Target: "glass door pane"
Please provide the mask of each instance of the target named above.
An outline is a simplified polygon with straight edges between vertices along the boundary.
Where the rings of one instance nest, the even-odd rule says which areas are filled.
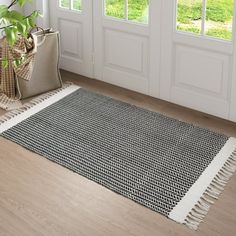
[[[128,20],[134,21],[142,23],[148,23],[149,13],[149,0],[128,0]]]
[[[149,0],[104,0],[105,2],[105,15],[121,19],[128,21],[132,21],[140,23],[144,23],[146,24],[148,23],[149,13]]]
[[[233,12],[234,14],[234,0],[207,0],[206,10],[206,14],[205,33],[206,35],[222,39],[231,40],[232,38]]]
[[[73,2],[72,6],[73,10],[82,10],[82,6],[81,1],[83,0],[73,0]]]
[[[63,8],[72,10],[76,10],[78,11],[82,10],[82,0],[60,0],[60,7]]]
[[[199,33],[203,36],[209,36],[225,40],[232,40],[232,34],[233,28],[232,30],[234,11],[234,0],[177,0],[177,30],[195,33],[199,34]]]
[[[125,19],[126,11],[126,0],[105,0],[105,15],[108,16],[114,17],[116,18]]]
[[[202,0],[178,0],[177,3],[177,30],[179,30],[187,32],[198,33],[198,35],[201,31],[202,19],[202,12],[203,8]]]
[[[70,0],[60,0],[60,7],[68,9],[70,8]]]

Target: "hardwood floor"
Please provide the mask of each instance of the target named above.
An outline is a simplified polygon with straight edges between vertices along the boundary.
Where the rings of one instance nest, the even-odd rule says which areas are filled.
[[[232,236],[236,235],[236,173],[232,178],[219,198],[211,208],[203,223],[196,232],[191,230],[168,219],[159,214],[148,209],[70,171],[7,140],[0,138],[0,235],[32,236],[39,235],[58,236],[62,235],[109,236],[159,236],[163,235],[170,236]],[[188,109],[153,98],[117,87],[62,71],[63,79],[72,81],[85,88],[155,111],[220,132],[236,137],[236,124],[195,111]],[[0,115],[5,113],[0,110]]]

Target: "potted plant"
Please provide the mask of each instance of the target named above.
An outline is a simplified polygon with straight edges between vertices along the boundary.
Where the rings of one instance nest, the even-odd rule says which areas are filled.
[[[25,15],[21,12],[14,9],[14,7],[18,5],[21,9],[23,8],[25,4],[32,2],[32,0],[13,0],[7,5],[1,4],[0,7],[0,29],[6,37],[7,43],[8,43],[10,47],[14,46],[18,37],[23,37],[27,39],[29,36],[30,30],[35,27],[36,27],[36,22],[35,24],[36,18],[40,16],[40,12],[36,10],[31,13],[32,14],[26,15]],[[24,59],[24,58],[23,54],[22,57],[18,58],[1,58],[2,64],[3,67],[7,67],[10,60],[17,64],[21,64]]]
[[[33,0],[6,0],[11,2],[7,5],[0,4],[0,28],[3,32],[4,38],[0,40],[0,60],[3,62],[0,65],[0,108],[8,110],[17,108],[22,104],[17,104],[20,100],[48,92],[62,87],[62,82],[59,70],[59,57],[60,53],[59,48],[59,32],[51,29],[42,29],[32,34],[32,28],[38,28],[36,25],[36,20],[40,15],[39,11],[35,10],[28,15],[23,14],[20,10],[26,4],[31,2]],[[19,10],[14,10],[17,5]]]

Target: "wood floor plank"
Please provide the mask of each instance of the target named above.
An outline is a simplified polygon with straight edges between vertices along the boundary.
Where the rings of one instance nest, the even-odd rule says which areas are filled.
[[[203,236],[236,236],[236,175],[233,176],[220,197],[211,208],[207,216],[197,232],[190,230],[186,227],[168,219],[157,213],[111,191],[50,161],[19,146],[3,138],[0,138],[0,235],[26,236],[43,235],[59,235],[114,236],[192,236],[196,235]],[[121,100],[189,122],[236,137],[236,124],[198,112],[130,91],[63,71],[63,79],[73,81],[83,87]]]

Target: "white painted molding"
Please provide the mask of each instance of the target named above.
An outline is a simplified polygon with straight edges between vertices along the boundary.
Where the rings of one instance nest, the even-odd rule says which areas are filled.
[[[230,110],[229,119],[232,121],[236,122],[236,29],[235,31],[236,23],[236,2],[235,0],[234,13],[235,11],[233,26],[233,33],[234,33],[233,37],[234,49],[233,55],[232,72],[232,80],[231,95]]]
[[[176,0],[172,0],[166,1],[167,0],[162,0],[161,32],[162,32],[161,41],[161,59],[160,64],[161,62],[160,69],[160,98],[167,101],[171,101],[171,92],[170,88],[171,88],[172,73],[171,68],[173,68],[173,59],[172,61],[173,55],[173,24],[175,16],[173,9],[174,10],[175,9],[174,5],[176,4]]]
[[[161,51],[161,13],[162,1],[151,0],[150,3],[150,11],[149,15],[150,19],[149,25],[150,23],[150,44],[149,48],[150,58],[150,66],[149,71],[150,69],[149,84],[149,95],[150,95],[157,98],[160,97],[160,73]]]

